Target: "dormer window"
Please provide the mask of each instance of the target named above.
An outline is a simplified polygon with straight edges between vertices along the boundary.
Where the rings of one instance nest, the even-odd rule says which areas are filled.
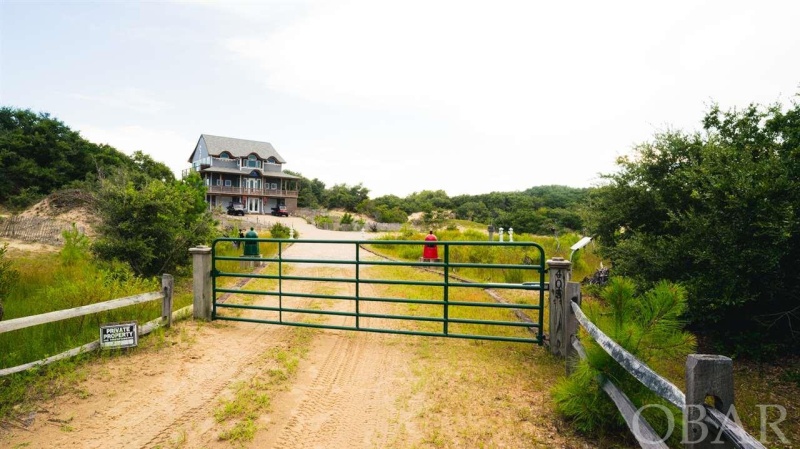
[[[256,154],[252,154],[248,156],[247,162],[247,166],[250,167],[258,167],[258,160]]]
[[[278,162],[276,158],[271,156],[267,159],[267,163],[272,164],[277,164]]]
[[[230,153],[229,153],[225,151],[223,152],[221,152],[219,156],[220,159],[230,159],[231,157]]]

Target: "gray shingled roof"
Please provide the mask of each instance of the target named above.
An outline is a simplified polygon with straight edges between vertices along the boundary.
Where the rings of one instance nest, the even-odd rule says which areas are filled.
[[[213,156],[217,156],[224,151],[228,152],[235,158],[246,157],[252,153],[256,153],[261,159],[267,159],[271,156],[275,158],[279,163],[286,163],[286,161],[281,157],[270,143],[233,138],[216,136],[205,134],[200,135],[204,140],[209,154]]]

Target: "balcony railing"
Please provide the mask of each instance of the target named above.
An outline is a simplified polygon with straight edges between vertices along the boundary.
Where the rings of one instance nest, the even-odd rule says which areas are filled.
[[[248,196],[262,196],[285,197],[298,197],[298,190],[280,189],[275,189],[253,188],[244,187],[222,186],[213,185],[207,187],[208,193],[213,194],[245,195]]]

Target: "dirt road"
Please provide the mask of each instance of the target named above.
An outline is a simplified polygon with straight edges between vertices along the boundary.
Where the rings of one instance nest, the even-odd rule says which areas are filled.
[[[546,355],[534,362],[530,346],[498,345],[403,336],[335,331],[308,331],[298,328],[237,322],[205,322],[181,321],[163,335],[143,338],[141,346],[127,355],[108,357],[78,373],[86,376],[73,392],[43,404],[29,418],[28,427],[20,426],[0,434],[0,447],[61,448],[263,448],[550,447],[589,447],[566,432],[560,432],[544,385],[524,372],[531,363],[542,363],[543,378],[554,377],[563,369],[558,363],[547,363]],[[349,258],[352,245],[295,245],[285,253],[288,258]],[[305,239],[361,239],[363,234],[319,231],[295,219],[272,219],[292,223]],[[264,407],[240,413],[252,419],[250,428],[234,426],[245,418],[225,420],[225,410],[256,404]],[[322,265],[297,267],[293,274],[336,275],[341,266]],[[251,432],[248,438],[236,439],[237,432]],[[251,388],[255,395],[236,400]]]

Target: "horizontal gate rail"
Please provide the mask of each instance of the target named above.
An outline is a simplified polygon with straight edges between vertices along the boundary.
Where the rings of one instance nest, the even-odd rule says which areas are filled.
[[[213,319],[341,330],[355,330],[369,332],[534,343],[543,344],[542,326],[544,293],[546,289],[543,247],[533,242],[482,242],[349,240],[345,241],[315,240],[223,238],[214,241],[212,248]],[[424,244],[435,244],[443,254],[443,258],[430,261],[407,261],[363,260],[360,252],[365,245],[386,246],[402,245],[419,247],[421,255]],[[316,259],[283,257],[287,246],[296,244],[349,245],[354,248],[355,259]],[[503,255],[506,260],[518,256],[513,250],[535,251],[533,260],[526,252],[523,263],[499,263],[495,260],[487,260],[485,264],[452,259],[451,247],[483,246],[494,247],[495,255]],[[460,289],[509,290],[534,292],[533,303],[486,302],[461,300],[456,296]],[[423,268],[441,275],[441,280],[420,280],[369,278],[365,267],[392,267]],[[266,257],[218,255],[218,247],[226,242],[268,243],[277,245],[277,254]],[[428,292],[418,298],[387,297],[361,294],[361,288],[367,285],[376,286],[414,286],[434,289],[434,293]],[[487,311],[505,309],[520,315],[522,310],[538,311],[538,321],[515,321],[499,319],[478,319],[482,316],[452,316],[455,311],[470,310],[464,308]],[[526,282],[490,282],[491,276],[480,282],[464,281],[462,271],[458,279],[452,276],[455,270],[477,269],[487,273],[499,270],[516,270],[515,281],[520,271]],[[299,281],[352,285],[356,294],[327,294],[287,291],[286,283]],[[354,268],[354,276],[323,277],[287,274],[286,267],[319,264]],[[364,310],[368,305],[379,303],[433,307],[433,316],[377,313]],[[218,278],[242,278],[277,281],[276,289],[248,289],[216,286]],[[362,319],[389,320],[408,324],[419,323],[434,323],[442,326],[440,331],[387,328],[363,325]],[[274,298],[269,305],[223,303],[217,301],[217,294],[233,294]],[[318,307],[310,308],[286,303],[298,299],[322,299],[335,301],[348,310],[323,310]],[[224,271],[222,264],[233,262],[273,266],[269,273],[251,272],[236,272],[232,267]],[[302,316],[325,317],[345,317],[351,324],[345,325],[303,321]],[[529,329],[535,337],[491,334],[491,330],[504,329]],[[217,309],[236,309],[254,311],[247,317],[220,314]],[[462,332],[459,326],[484,325],[482,333]],[[252,317],[260,312],[271,315],[264,318]],[[441,294],[441,299],[430,297]],[[293,314],[290,320],[285,314]]]

